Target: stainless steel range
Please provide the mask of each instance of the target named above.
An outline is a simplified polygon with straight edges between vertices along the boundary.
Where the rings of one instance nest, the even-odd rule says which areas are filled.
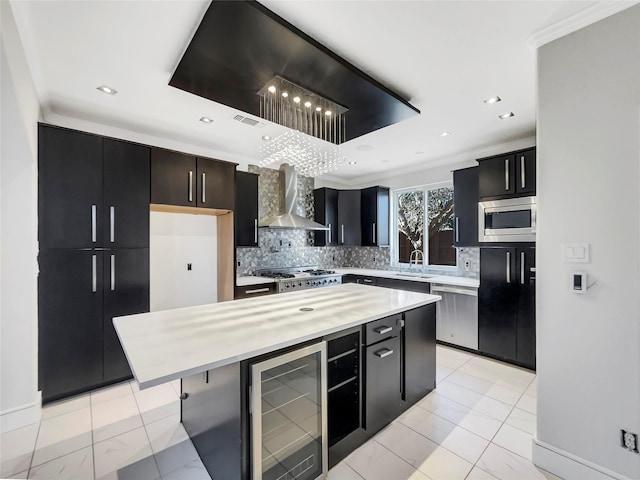
[[[328,286],[337,285],[342,283],[342,275],[330,270],[319,269],[316,267],[297,267],[293,268],[273,269],[260,269],[255,271],[254,275],[262,277],[273,278],[277,285],[278,293],[290,291],[324,287]]]

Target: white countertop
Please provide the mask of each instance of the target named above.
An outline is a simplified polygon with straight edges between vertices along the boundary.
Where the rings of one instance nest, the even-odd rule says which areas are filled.
[[[253,285],[274,283],[274,279],[270,278],[254,276],[240,276],[236,278],[236,285],[240,287]]]
[[[441,296],[355,284],[344,284],[335,286],[185,308],[140,314],[114,318],[115,327],[134,375],[142,389],[250,358],[319,337],[440,300]],[[313,311],[299,311],[304,307],[311,307]]]
[[[475,278],[445,275],[436,275],[427,273],[409,272],[403,272],[387,270],[366,269],[354,268],[340,268],[335,271],[344,275],[348,274],[370,276],[388,278],[400,280],[405,280],[430,283],[439,283],[447,285],[464,286],[479,288],[479,279]],[[421,278],[420,275],[428,276],[430,278]]]

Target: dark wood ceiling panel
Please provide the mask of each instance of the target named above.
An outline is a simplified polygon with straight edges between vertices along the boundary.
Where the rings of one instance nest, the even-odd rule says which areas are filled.
[[[169,83],[169,85],[259,117],[259,97],[257,93],[269,80],[278,75],[349,109],[346,115],[346,139],[349,140],[408,118],[421,112],[405,100],[257,2],[213,0]]]

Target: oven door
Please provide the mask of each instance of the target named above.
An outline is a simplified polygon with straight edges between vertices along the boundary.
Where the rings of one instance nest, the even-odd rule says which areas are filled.
[[[536,197],[524,197],[520,198],[482,202],[478,202],[478,210],[479,242],[534,242],[536,238],[536,228],[537,218]]]

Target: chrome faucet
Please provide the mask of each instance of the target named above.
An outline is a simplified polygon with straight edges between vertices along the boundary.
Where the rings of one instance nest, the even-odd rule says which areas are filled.
[[[417,249],[413,251],[412,251],[410,255],[410,259],[409,264],[410,268],[413,263],[415,258],[415,264],[417,267],[418,263],[418,258],[420,258],[421,264],[422,265],[424,265],[424,256],[422,250]]]

